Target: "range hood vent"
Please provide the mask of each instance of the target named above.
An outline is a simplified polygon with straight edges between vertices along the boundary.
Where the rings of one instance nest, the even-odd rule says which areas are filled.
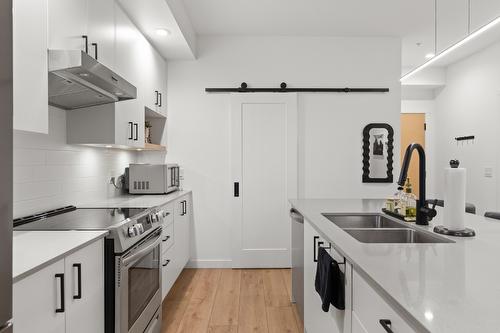
[[[79,50],[48,50],[49,66],[49,73],[48,77],[49,89],[49,93],[48,100],[50,105],[68,110],[118,102],[124,100],[135,99],[137,95],[137,91],[136,87],[84,52]]]

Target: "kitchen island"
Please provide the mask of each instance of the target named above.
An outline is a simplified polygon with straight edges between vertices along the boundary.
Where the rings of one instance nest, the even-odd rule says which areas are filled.
[[[321,214],[380,214],[385,200],[359,199],[306,199],[302,200],[290,200],[293,207],[303,215],[305,219],[321,237],[328,241],[337,252],[341,253],[352,266],[354,277],[360,275],[379,296],[397,312],[414,332],[497,332],[500,327],[500,266],[496,255],[500,252],[500,225],[498,221],[466,213],[466,227],[476,230],[476,237],[468,238],[445,237],[454,241],[449,243],[427,243],[417,244],[395,243],[363,243],[356,240]],[[442,209],[428,227],[417,226],[413,223],[411,227],[432,231],[434,225],[443,224],[443,213]],[[356,307],[356,290],[354,289],[353,306]],[[383,328],[377,324],[381,332],[385,332]],[[367,305],[376,307],[376,303]],[[400,332],[394,327],[394,332]]]

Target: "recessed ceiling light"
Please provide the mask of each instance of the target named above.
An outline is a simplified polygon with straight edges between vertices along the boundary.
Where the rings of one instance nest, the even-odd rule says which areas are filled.
[[[142,151],[142,149],[140,148],[135,149],[138,151]]]
[[[425,55],[425,58],[427,59],[431,59],[436,55],[434,53],[429,53]]]
[[[108,148],[112,148],[114,146],[110,145],[107,145],[104,147]]]
[[[167,36],[171,34],[171,31],[167,29],[163,28],[159,28],[157,29],[156,30],[156,35],[163,37]]]

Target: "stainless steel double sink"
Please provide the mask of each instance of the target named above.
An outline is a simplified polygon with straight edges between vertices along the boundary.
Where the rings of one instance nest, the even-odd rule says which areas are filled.
[[[434,234],[430,232],[410,227],[404,222],[389,218],[383,214],[326,214],[321,214],[354,238],[363,243],[454,243],[454,241],[448,239]]]

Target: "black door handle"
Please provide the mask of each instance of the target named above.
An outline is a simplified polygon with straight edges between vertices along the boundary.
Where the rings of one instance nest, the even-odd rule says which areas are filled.
[[[94,46],[94,54],[95,56],[94,55],[95,60],[98,60],[98,45],[97,43],[93,43],[90,45]]]
[[[127,138],[130,140],[134,139],[133,138],[133,122],[128,122],[128,124],[130,127],[130,136]]]
[[[159,93],[159,105],[157,106],[162,107],[162,95],[163,94]]]
[[[388,319],[380,319],[379,322],[383,328],[384,328],[387,333],[394,333],[392,329],[391,328],[391,321]]]
[[[73,264],[73,267],[77,269],[77,294],[73,296],[73,299],[81,299],[82,297],[82,276],[81,263],[76,263],[78,264]]]
[[[88,54],[88,36],[86,35],[82,35],[82,39],[83,38],[85,42],[84,46],[85,44],[84,50],[86,51],[84,52]]]
[[[58,313],[63,313],[65,310],[65,295],[64,291],[65,289],[64,274],[62,273],[57,273],[59,274],[55,274],[55,278],[58,279],[60,279],[60,308],[56,308],[55,312]]]
[[[155,92],[156,96],[156,100],[155,105],[159,105],[159,91],[156,90]]]
[[[234,182],[234,197],[238,197],[240,196],[239,191],[240,193],[239,188],[239,182]]]
[[[134,141],[138,141],[138,123],[134,123],[135,133]]]

